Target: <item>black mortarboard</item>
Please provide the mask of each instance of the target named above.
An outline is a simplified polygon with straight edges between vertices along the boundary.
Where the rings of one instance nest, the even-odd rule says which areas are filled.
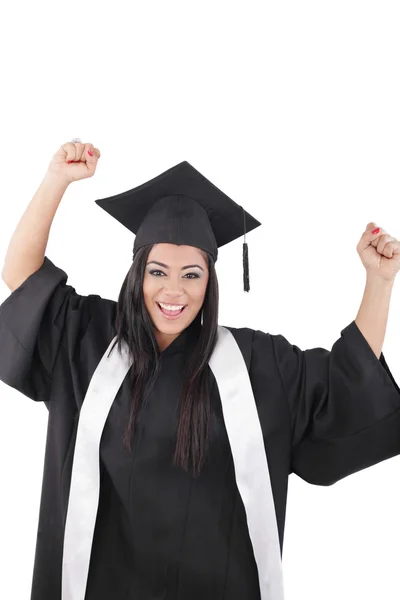
[[[148,244],[163,243],[194,246],[210,253],[216,262],[218,255],[218,248],[244,235],[243,253],[244,285],[245,291],[249,291],[248,247],[246,241],[246,233],[262,224],[225,194],[185,160],[152,179],[136,187],[122,193],[94,201],[102,208],[136,235],[134,246],[134,253],[141,247]]]

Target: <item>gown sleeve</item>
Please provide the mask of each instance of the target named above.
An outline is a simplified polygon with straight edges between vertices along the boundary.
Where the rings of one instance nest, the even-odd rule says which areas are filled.
[[[341,331],[341,336],[333,345],[331,351],[321,348],[302,350],[281,335],[272,335],[275,358],[288,403],[291,416],[292,436],[291,471],[308,482],[319,485],[330,485],[347,476],[400,453],[400,390],[387,364],[383,352],[379,360],[354,320]]]
[[[71,316],[82,311],[86,301],[90,296],[79,295],[72,286],[66,284],[68,275],[45,255],[43,265],[28,277],[23,283],[10,294],[0,306],[0,380],[35,401],[49,401],[54,365]],[[88,318],[80,318],[81,326],[86,328]]]

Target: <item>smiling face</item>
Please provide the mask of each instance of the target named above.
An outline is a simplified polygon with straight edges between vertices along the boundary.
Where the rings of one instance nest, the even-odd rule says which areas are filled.
[[[145,304],[155,328],[156,339],[162,352],[180,333],[190,325],[200,311],[204,301],[209,275],[207,260],[201,250],[191,246],[161,243],[154,245],[148,256],[143,282],[143,292]]]

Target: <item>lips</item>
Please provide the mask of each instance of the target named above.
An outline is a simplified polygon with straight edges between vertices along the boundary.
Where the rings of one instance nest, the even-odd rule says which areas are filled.
[[[157,301],[156,303],[161,313],[166,319],[173,320],[178,319],[186,309],[188,305],[186,305],[181,309],[173,311],[169,311],[161,307],[159,303]]]

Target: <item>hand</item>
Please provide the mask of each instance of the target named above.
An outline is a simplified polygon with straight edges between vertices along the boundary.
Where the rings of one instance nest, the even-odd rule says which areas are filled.
[[[84,144],[80,142],[67,142],[62,145],[53,156],[48,168],[48,172],[59,177],[68,183],[90,177],[94,175],[101,152],[90,143]],[[94,154],[90,157],[89,150]]]
[[[390,235],[382,228],[375,235],[371,232],[378,226],[373,222],[369,222],[357,246],[357,251],[367,272],[367,276],[371,276],[379,278],[383,280],[394,281],[397,273],[400,269],[400,242],[395,238]]]

